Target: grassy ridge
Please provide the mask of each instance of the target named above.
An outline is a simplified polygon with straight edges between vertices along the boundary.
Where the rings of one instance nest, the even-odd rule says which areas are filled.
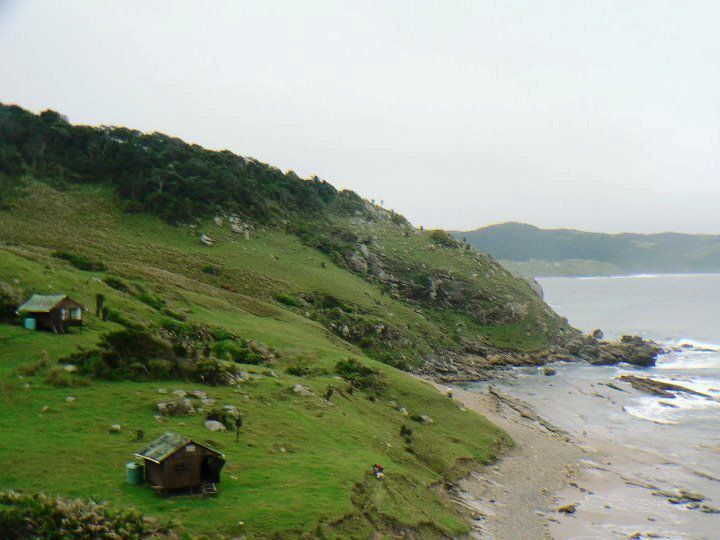
[[[167,398],[157,390],[194,389],[200,385],[180,381],[126,382],[93,381],[88,387],[57,388],[44,381],[50,367],[40,367],[33,376],[18,372],[48,357],[50,366],[79,347],[91,348],[104,334],[122,327],[89,314],[83,332],[57,336],[0,323],[0,399],[2,403],[0,457],[5,465],[0,476],[0,490],[17,489],[69,496],[90,496],[122,506],[136,506],[152,516],[174,518],[194,535],[247,533],[252,537],[291,536],[322,531],[330,537],[365,537],[374,529],[388,532],[405,526],[421,530],[429,537],[461,534],[467,526],[440,491],[429,487],[457,474],[468,460],[486,462],[508,439],[478,415],[460,410],[459,405],[415,378],[376,361],[305,314],[276,300],[279,295],[328,294],[401,327],[406,335],[453,342],[434,319],[385,293],[382,288],[334,264],[329,256],[306,246],[296,237],[274,229],[260,230],[255,239],[243,240],[209,222],[202,225],[218,242],[212,249],[199,244],[196,230],[174,227],[146,215],[127,216],[120,212],[106,188],[82,187],[60,192],[41,183],[31,185],[11,209],[0,212],[0,279],[23,292],[64,292],[91,307],[96,293],[105,294],[107,305],[133,322],[152,328],[174,313],[190,322],[211,324],[244,337],[263,341],[281,352],[277,366],[243,366],[253,377],[239,387],[203,387],[220,404],[235,404],[246,418],[241,441],[235,444],[233,433],[209,433],[202,424],[202,415],[156,421],[155,403]],[[216,445],[228,458],[218,499],[158,498],[146,487],[125,485],[123,466],[142,444],[132,440],[135,429],[143,429],[148,439],[171,429]],[[380,371],[388,388],[373,401],[365,392],[337,392],[330,406],[320,397],[328,385],[345,388],[332,372],[336,361],[352,356]],[[104,263],[107,272],[84,272],[51,255],[60,248]],[[111,288],[102,279],[110,274],[162,300],[164,307],[158,310],[135,295]],[[387,479],[380,484],[366,474],[369,463],[384,463]],[[284,372],[286,367],[300,364],[317,369],[312,377],[295,377]],[[398,407],[434,418],[433,425],[422,425],[403,416]],[[291,391],[293,384],[306,384],[315,394],[304,398]],[[412,453],[399,433],[403,424],[413,430]],[[109,425],[119,423],[124,427],[120,434],[109,434]],[[202,270],[209,264],[219,269],[219,276]],[[439,311],[437,320],[446,321],[447,312]],[[401,239],[386,237],[389,246]]]

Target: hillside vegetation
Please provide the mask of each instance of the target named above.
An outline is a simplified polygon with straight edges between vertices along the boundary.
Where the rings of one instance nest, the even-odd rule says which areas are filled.
[[[595,275],[614,275],[636,273],[673,273],[720,272],[720,235],[696,235],[673,233],[651,234],[605,234],[562,229],[548,230],[520,223],[505,223],[465,232],[453,232],[453,237],[466,239],[468,243],[498,259],[509,269],[515,273],[528,276]]]
[[[116,508],[136,507],[148,516],[173,521],[190,536],[309,537],[366,537],[374,530],[387,535],[410,529],[427,537],[450,537],[467,532],[467,522],[450,502],[444,487],[476,464],[486,462],[511,441],[488,422],[403,370],[430,372],[449,357],[461,364],[468,355],[524,354],[545,349],[576,335],[529,287],[485,255],[442,232],[416,230],[405,219],[318,179],[306,180],[228,152],[212,152],[160,134],[147,135],[126,129],[73,126],[54,111],[33,115],[14,106],[0,108],[0,398],[3,402],[0,489],[108,501]],[[228,461],[217,499],[159,498],[146,486],[125,485],[123,466],[144,443],[134,440],[139,429],[147,440],[173,430],[209,443],[225,453]],[[33,293],[64,293],[88,306],[84,329],[63,335],[25,330],[13,320],[13,307]],[[174,399],[174,390],[207,392],[206,400],[192,399],[195,414],[180,416],[159,415],[157,403]],[[225,419],[222,410],[239,410],[245,421],[238,443],[233,432],[210,432],[202,424],[206,417]],[[379,462],[386,466],[386,480],[379,482],[367,472],[370,464]],[[104,301],[104,317],[94,314],[98,294]],[[330,403],[324,397],[329,386],[335,389]],[[0,502],[0,518],[10,508]]]

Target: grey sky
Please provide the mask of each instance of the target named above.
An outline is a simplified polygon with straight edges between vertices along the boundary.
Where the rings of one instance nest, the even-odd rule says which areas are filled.
[[[720,233],[720,2],[546,2],[437,1],[433,2],[206,1],[0,1],[0,99],[37,111],[52,107],[77,123],[125,125],[147,131],[162,131],[211,148],[226,148],[308,176],[314,173],[336,185],[379,199],[420,225],[464,229],[507,220],[611,232],[671,230]]]

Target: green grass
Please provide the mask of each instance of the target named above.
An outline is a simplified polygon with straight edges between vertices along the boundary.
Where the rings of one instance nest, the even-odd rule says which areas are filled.
[[[152,517],[172,517],[192,535],[245,534],[252,538],[324,533],[329,537],[368,537],[374,524],[380,531],[402,526],[416,528],[424,537],[457,535],[467,531],[467,525],[436,485],[464,469],[466,461],[487,462],[510,439],[477,414],[465,411],[425,382],[373,360],[317,323],[273,300],[276,294],[306,292],[330,294],[387,318],[413,336],[452,341],[435,321],[380,292],[380,288],[338,267],[324,255],[301,244],[297,238],[274,231],[259,231],[256,240],[241,240],[211,224],[202,227],[219,242],[211,249],[197,242],[197,231],[171,226],[148,216],[125,216],[117,210],[105,189],[85,188],[61,193],[37,184],[15,209],[0,213],[4,244],[0,244],[0,279],[25,292],[65,292],[90,308],[84,329],[64,335],[27,331],[17,326],[0,324],[0,461],[0,488],[106,500],[119,507],[135,506]],[[153,326],[173,312],[196,324],[209,324],[277,348],[281,356],[273,378],[263,366],[245,366],[254,378],[239,387],[203,387],[220,404],[235,404],[246,419],[239,444],[232,433],[212,433],[204,428],[202,414],[157,423],[155,404],[165,398],[157,389],[194,389],[200,385],[177,381],[144,383],[96,381],[84,388],[54,388],[45,382],[48,367],[32,376],[21,376],[17,369],[48,357],[51,365],[80,347],[90,348],[106,333],[120,328],[119,324],[99,320],[92,312],[96,293],[106,295],[106,305],[133,322]],[[148,440],[169,430],[210,442],[227,456],[218,498],[159,498],[146,486],[131,486],[124,483],[124,464],[144,445],[133,440],[136,429],[143,429]],[[336,392],[331,406],[320,397],[329,383],[342,390],[346,385],[332,374],[336,361],[352,356],[380,371],[388,388],[373,402],[364,392]],[[108,266],[105,272],[84,272],[51,255],[58,249],[80,254]],[[330,374],[300,378],[285,374],[285,366],[303,363]],[[393,405],[433,417],[433,425],[420,425],[402,416]],[[386,465],[386,480],[381,483],[368,475],[368,466],[378,461]],[[108,275],[119,277],[132,289],[128,294],[109,287],[102,278]],[[413,453],[406,451],[399,430],[404,423],[413,429]],[[316,394],[303,399],[288,390],[296,383],[308,385]],[[220,276],[201,271],[208,263],[221,269]],[[165,303],[144,303],[140,291]],[[109,434],[109,425],[122,424],[121,434]],[[50,228],[44,216],[61,215]],[[527,331],[509,328],[510,337]]]

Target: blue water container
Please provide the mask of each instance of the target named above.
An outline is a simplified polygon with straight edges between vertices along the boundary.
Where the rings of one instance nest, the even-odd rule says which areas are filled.
[[[33,318],[29,318],[29,317],[24,319],[24,328],[30,330],[36,330],[36,320]]]

